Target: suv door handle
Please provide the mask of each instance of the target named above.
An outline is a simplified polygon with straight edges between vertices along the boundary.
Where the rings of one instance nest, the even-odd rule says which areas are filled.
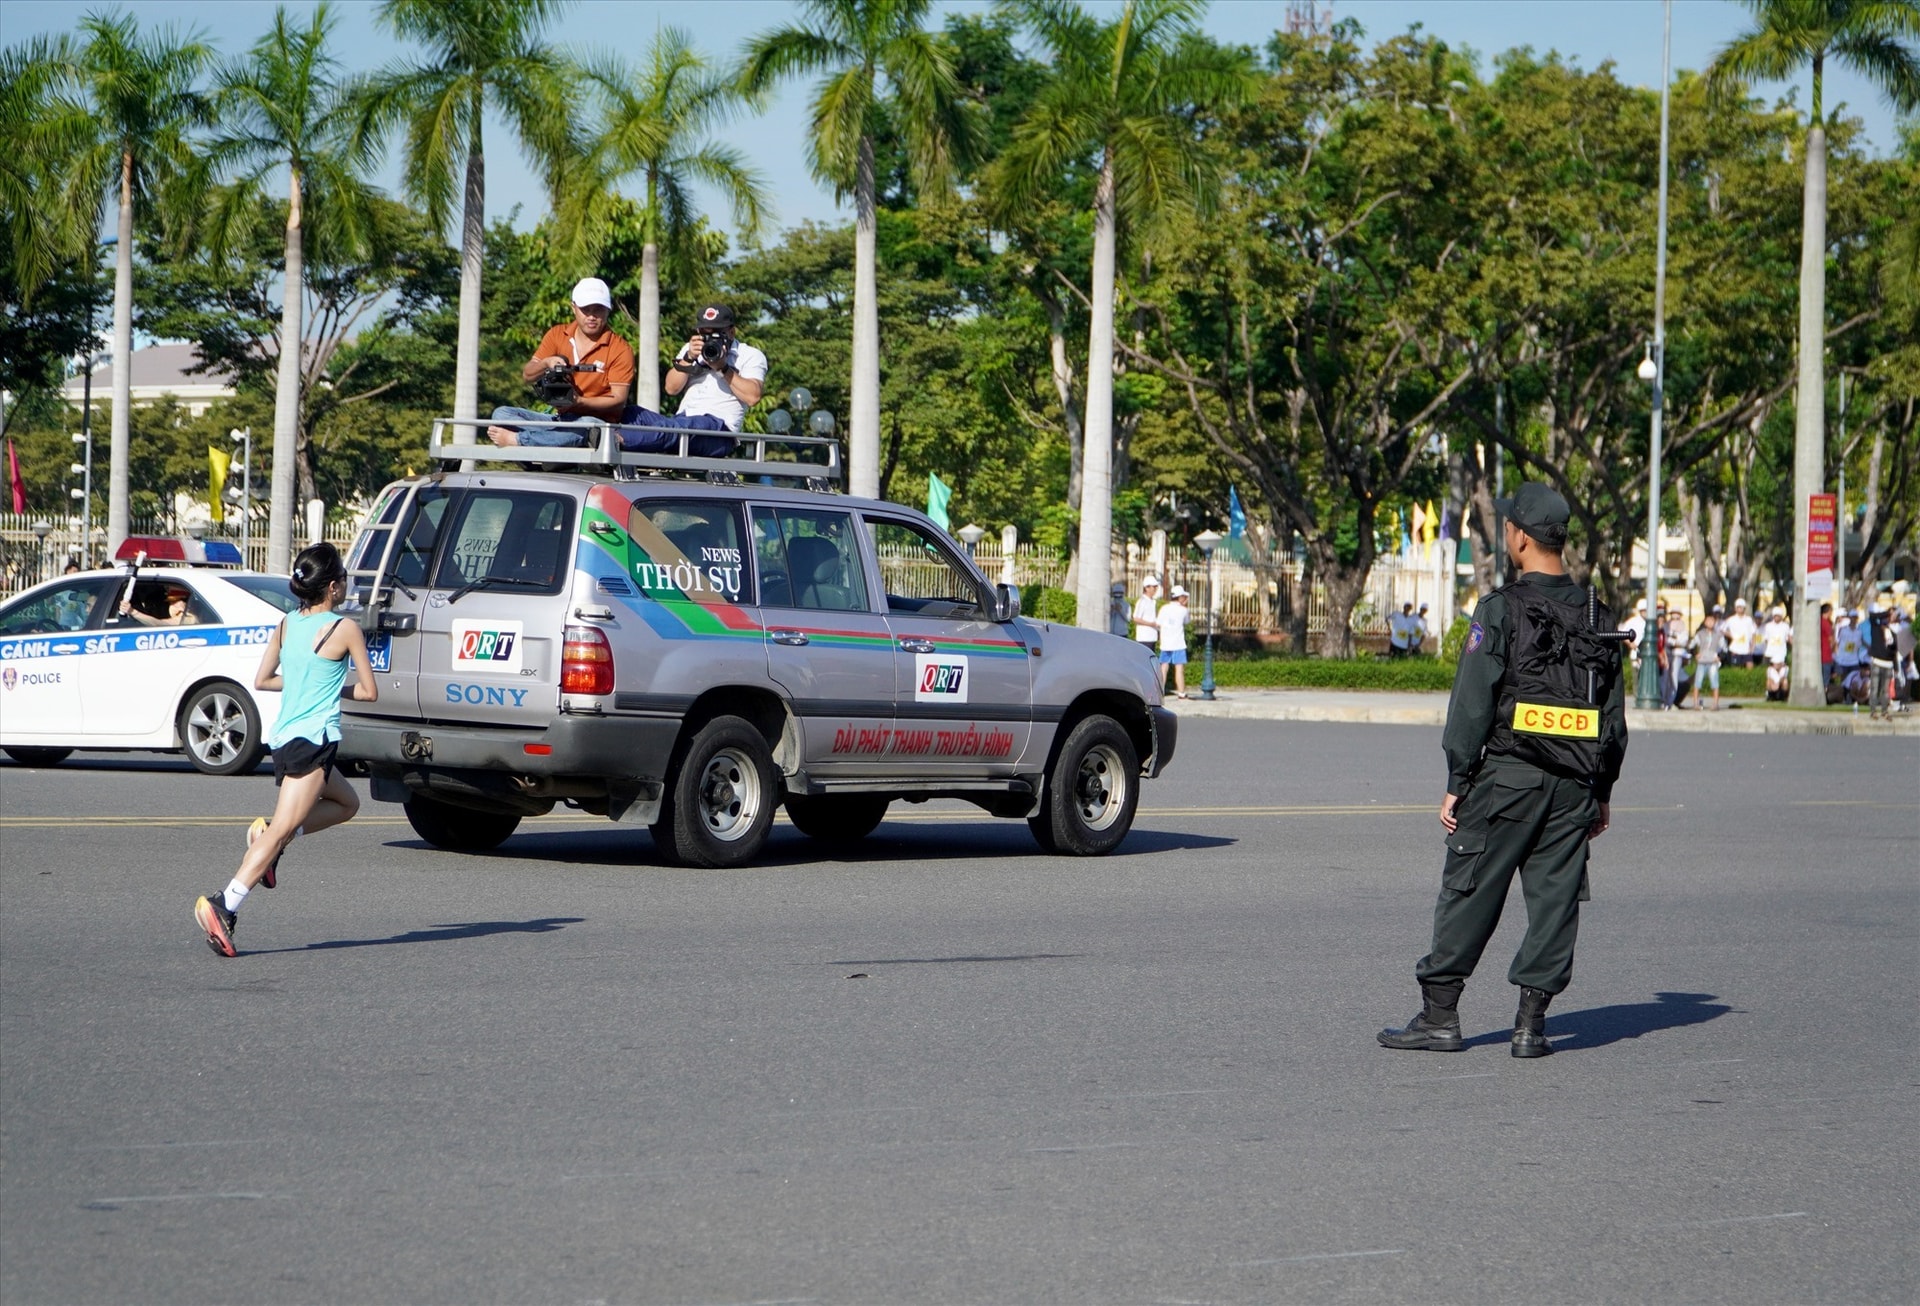
[[[809,644],[809,637],[802,632],[796,630],[780,629],[772,629],[767,632],[769,639],[773,642],[784,645],[793,646],[803,646]]]
[[[930,654],[936,652],[936,646],[931,642],[923,638],[910,636],[903,636],[898,640],[901,650],[918,654]]]

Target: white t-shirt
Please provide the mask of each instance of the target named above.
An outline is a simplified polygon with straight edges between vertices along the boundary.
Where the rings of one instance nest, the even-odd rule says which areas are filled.
[[[1390,639],[1391,646],[1396,649],[1408,650],[1413,636],[1413,628],[1418,619],[1411,614],[1392,614],[1389,619]]]
[[[1157,605],[1152,596],[1144,594],[1136,602],[1133,609],[1134,640],[1150,646],[1156,644],[1158,636],[1156,625]]]
[[[1191,615],[1183,599],[1175,599],[1160,608],[1157,617],[1159,629],[1159,647],[1162,652],[1185,651],[1187,647],[1185,629]]]
[[[1775,619],[1768,622],[1761,633],[1766,658],[1770,663],[1785,664],[1788,657],[1788,650],[1792,636],[1792,627],[1787,621]]]
[[[1727,619],[1722,628],[1727,641],[1729,651],[1733,656],[1744,657],[1752,652],[1753,639],[1757,629],[1756,624],[1750,616],[1740,612]]]
[[[693,374],[681,394],[677,412],[683,416],[710,415],[721,418],[733,432],[742,428],[746,406],[734,393],[721,372],[703,369]],[[735,340],[729,350],[725,364],[743,378],[764,382],[768,372],[768,360],[763,351]]]
[[[1851,623],[1836,626],[1834,634],[1834,662],[1842,666],[1854,666],[1865,660],[1865,646],[1860,629]]]

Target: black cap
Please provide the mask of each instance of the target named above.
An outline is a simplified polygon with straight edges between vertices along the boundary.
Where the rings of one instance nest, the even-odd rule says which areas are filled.
[[[1513,496],[1494,500],[1495,510],[1530,536],[1555,549],[1564,545],[1570,514],[1569,504],[1559,493],[1542,483],[1528,482],[1521,484]]]
[[[703,306],[696,317],[697,330],[704,332],[710,331],[731,330],[735,323],[733,310],[725,304],[714,303]]]

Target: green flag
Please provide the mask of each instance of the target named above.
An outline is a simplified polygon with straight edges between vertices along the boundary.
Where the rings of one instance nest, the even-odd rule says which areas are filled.
[[[937,474],[929,473],[927,515],[943,529],[951,529],[947,508],[953,490],[939,479]]]

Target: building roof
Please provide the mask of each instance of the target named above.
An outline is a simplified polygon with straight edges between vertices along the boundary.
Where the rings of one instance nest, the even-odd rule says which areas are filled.
[[[220,366],[205,372],[189,372],[201,360],[197,345],[190,343],[149,345],[133,351],[130,373],[130,386],[147,397],[163,394],[227,396],[233,394],[233,377]],[[111,391],[114,377],[114,362],[109,358],[93,372],[92,388],[95,395]],[[82,395],[85,378],[77,374],[62,385],[64,396],[77,401]]]

